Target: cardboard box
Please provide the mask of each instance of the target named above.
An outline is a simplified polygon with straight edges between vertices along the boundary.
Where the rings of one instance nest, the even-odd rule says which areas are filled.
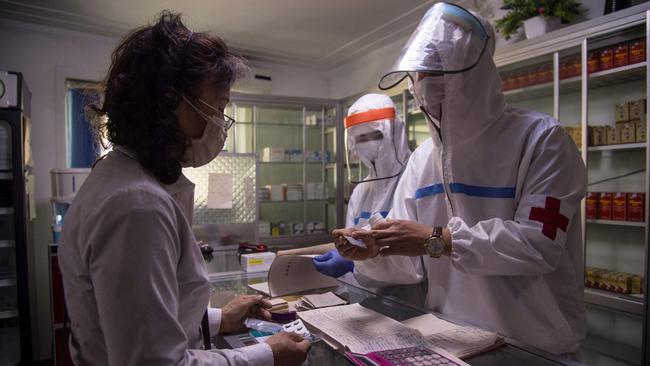
[[[628,65],[629,61],[629,51],[628,44],[621,44],[614,47],[614,66],[615,68],[624,66]]]
[[[617,123],[622,122],[626,122],[630,120],[629,102],[624,102],[624,103],[616,104],[615,109],[615,122]]]
[[[619,123],[616,125],[617,133],[620,137],[620,143],[623,144],[633,143],[636,142],[635,126],[635,122],[625,122],[623,123]]]
[[[536,68],[531,68],[526,71],[526,74],[528,78],[528,85],[535,85],[540,83],[538,69]]]
[[[581,127],[579,126],[566,126],[568,127],[564,127],[564,128],[567,133],[578,147],[579,148],[581,147],[582,139]]]
[[[631,280],[630,294],[641,294],[642,292],[642,285],[641,285],[643,277],[638,275],[632,275]]]
[[[645,222],[645,193],[634,192],[627,194],[627,220],[637,222]]]
[[[612,219],[618,221],[627,221],[627,193],[618,192],[613,194],[612,201]]]
[[[628,103],[629,105],[629,118],[630,120],[634,120],[641,119],[644,114],[645,116],[646,112],[646,102],[645,98],[640,100],[632,101]]]
[[[615,128],[610,126],[606,126],[605,128],[606,132],[606,145],[609,145],[620,144],[620,136],[618,133],[619,131]]]
[[[646,120],[644,117],[642,120],[635,122],[635,142],[646,142],[647,138],[646,136],[647,134],[647,129]]]
[[[629,45],[629,63],[632,64],[643,62],[646,60],[646,52],[645,39],[637,39],[639,40],[632,41]]]
[[[303,199],[303,189],[302,184],[290,184],[286,185],[286,200],[289,201],[299,201]]]
[[[594,73],[599,71],[600,62],[599,59],[599,53],[595,51],[593,51],[588,54],[587,67],[588,65],[588,73]]]
[[[539,74],[539,82],[542,83],[549,83],[553,81],[553,66],[549,65],[545,65],[540,67],[538,72]]]
[[[606,130],[605,126],[589,126],[589,146],[598,146],[605,145],[607,141],[606,136]]]
[[[276,148],[266,147],[263,149],[262,156],[262,161],[265,162],[284,162],[285,160],[285,150],[281,148]]]
[[[602,71],[610,69],[614,67],[614,63],[613,50],[608,48],[609,49],[604,49],[600,51],[600,55],[599,56],[600,60],[599,67],[600,71]]]
[[[587,192],[586,199],[586,219],[597,219],[598,215],[598,193],[594,192]]]
[[[268,188],[270,193],[270,200],[273,201],[285,201],[286,199],[286,185],[267,185],[266,188]]]
[[[612,202],[613,194],[610,192],[600,192],[598,195],[598,219],[607,220],[612,220]]]
[[[307,200],[311,200],[324,199],[325,197],[325,187],[323,183],[307,183],[306,186],[306,198]]]

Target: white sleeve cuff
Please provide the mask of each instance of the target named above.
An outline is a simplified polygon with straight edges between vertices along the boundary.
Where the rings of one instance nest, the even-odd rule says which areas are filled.
[[[257,344],[237,349],[243,352],[246,356],[249,365],[253,366],[273,366],[274,362],[272,349],[266,342]]]
[[[211,336],[215,336],[219,333],[220,325],[221,321],[222,313],[221,309],[217,308],[209,308],[207,309],[208,317],[209,328]]]

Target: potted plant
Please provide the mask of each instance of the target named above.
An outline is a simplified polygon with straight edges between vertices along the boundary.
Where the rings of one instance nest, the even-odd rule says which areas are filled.
[[[510,11],[505,16],[497,20],[495,24],[498,31],[507,39],[519,29],[523,24],[526,35],[528,39],[541,35],[559,28],[563,24],[569,23],[581,14],[580,2],[573,0],[504,0],[502,9]]]

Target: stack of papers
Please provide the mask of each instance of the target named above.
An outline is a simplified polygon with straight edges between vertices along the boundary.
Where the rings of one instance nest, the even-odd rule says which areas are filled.
[[[287,312],[289,309],[289,305],[287,301],[281,298],[275,298],[267,300],[271,303],[272,307],[268,310],[271,312],[276,313],[280,313]]]
[[[466,358],[495,348],[504,344],[503,339],[496,333],[474,327],[457,325],[438,318],[432,314],[427,314],[406,320],[401,323],[358,304],[300,312],[297,315],[306,323],[324,334],[327,342],[338,348],[342,347],[356,353],[364,354],[372,352],[411,347],[424,347],[439,352],[446,352],[460,358]]]
[[[441,319],[432,314],[424,314],[401,322],[409,328],[418,330],[423,336],[428,346],[434,346],[442,349],[460,358],[467,358],[501,346],[504,344],[503,338],[496,333],[471,326],[462,326]]]
[[[297,302],[295,306],[297,310],[302,311],[310,310],[334,306],[344,305],[348,303],[331,292],[327,292],[322,294],[313,294],[304,296]]]

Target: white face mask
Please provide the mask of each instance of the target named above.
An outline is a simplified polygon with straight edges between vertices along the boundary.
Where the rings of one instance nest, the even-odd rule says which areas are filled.
[[[197,139],[192,138],[190,145],[186,147],[182,161],[180,162],[182,167],[199,167],[207,164],[219,155],[223,148],[227,135],[226,129],[227,123],[224,119],[214,115],[210,117],[199,109],[184,96],[182,98],[205,120],[206,124],[202,136]]]
[[[381,141],[366,141],[368,142],[359,143],[355,145],[355,153],[361,160],[370,161],[375,161],[378,159],[379,151],[381,145]]]
[[[444,76],[440,75],[441,76],[427,76],[417,81],[413,84],[409,81],[409,90],[412,94],[418,106],[423,108],[428,112],[430,116],[440,122],[441,115],[440,117],[441,106],[445,98],[444,83]]]

